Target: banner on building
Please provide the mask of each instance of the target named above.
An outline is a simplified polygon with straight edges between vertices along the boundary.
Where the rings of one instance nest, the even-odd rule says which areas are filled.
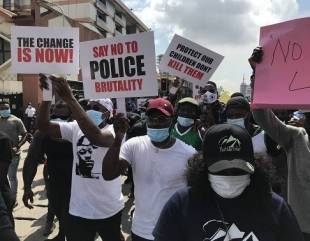
[[[55,74],[78,74],[79,70],[79,28],[65,28],[43,27],[35,27],[13,26],[11,29],[11,52],[12,64],[11,71],[14,73],[26,73],[33,74],[38,73]]]
[[[84,42],[81,43],[81,65],[83,80],[85,98],[95,98],[106,97],[110,98],[129,97],[154,96],[158,96],[158,87],[156,77],[155,50],[154,41],[154,36],[153,32],[145,32],[147,33],[133,34],[128,35]]]
[[[224,57],[216,53],[193,42],[178,35],[175,35],[172,40],[165,54],[161,60],[159,67],[159,70],[179,77],[186,80],[198,85],[201,86],[205,85],[220,64]]]
[[[309,43],[310,35],[310,18],[303,18],[268,26],[262,27],[260,31],[260,44],[263,48],[264,53],[262,63],[258,64],[256,68],[256,74],[253,98],[253,108],[263,108],[267,107],[278,108],[287,108],[291,109],[300,108],[310,108],[309,95],[310,97],[310,70],[309,66],[310,60],[310,47]]]

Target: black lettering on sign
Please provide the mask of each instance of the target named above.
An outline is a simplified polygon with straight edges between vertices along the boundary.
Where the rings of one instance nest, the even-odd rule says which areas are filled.
[[[303,53],[302,45],[300,43],[289,40],[287,44],[286,44],[279,38],[277,38],[274,49],[273,49],[271,62],[270,65],[273,66],[273,65],[279,63],[276,61],[283,61],[286,65],[291,63],[297,61],[301,60]],[[294,91],[306,89],[310,88],[310,83],[298,83],[299,70],[292,70],[292,73],[288,76],[292,76],[288,88],[289,91]],[[273,41],[274,39],[272,35],[271,34],[270,37]]]

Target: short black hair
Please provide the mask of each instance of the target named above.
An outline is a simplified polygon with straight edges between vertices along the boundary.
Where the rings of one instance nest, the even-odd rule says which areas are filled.
[[[250,104],[249,103],[244,97],[238,96],[236,97],[232,97],[234,98],[229,99],[226,105],[226,111],[227,113],[228,109],[233,108],[238,108],[243,109],[250,112],[251,110]]]
[[[207,84],[209,84],[215,87],[216,91],[217,90],[217,86],[215,82],[211,81],[208,81]]]
[[[237,92],[233,93],[230,97],[230,98],[237,97],[244,97],[244,95],[243,94],[239,92]]]

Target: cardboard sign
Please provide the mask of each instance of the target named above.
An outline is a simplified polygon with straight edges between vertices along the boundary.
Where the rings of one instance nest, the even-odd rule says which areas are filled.
[[[310,93],[310,70],[309,66],[310,60],[310,47],[309,43],[310,35],[310,18],[303,18],[263,27],[261,28],[260,39],[260,44],[263,48],[264,54],[262,63],[258,64],[256,68],[256,75],[252,108],[263,108],[267,107],[278,108],[287,108],[291,109],[303,108],[307,109],[310,108],[310,103],[309,99]]]
[[[158,96],[158,86],[156,78],[155,51],[154,40],[154,36],[153,32],[145,32],[147,33],[134,34],[112,38],[83,42],[81,44],[81,65],[85,98],[100,98],[104,97],[111,98],[127,97],[154,96]]]
[[[14,73],[40,73],[55,74],[53,73],[62,74],[78,74],[79,70],[79,28],[62,28],[40,27],[33,27],[13,26],[11,29],[11,50],[12,64],[11,71]]]
[[[166,52],[161,61],[159,68],[160,72],[166,72],[172,75],[174,75],[198,85],[204,86],[213,74],[223,59],[224,57],[187,39],[177,35],[175,35],[172,40]]]

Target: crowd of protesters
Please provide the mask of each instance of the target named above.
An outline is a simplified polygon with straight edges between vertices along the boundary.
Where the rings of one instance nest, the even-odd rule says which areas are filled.
[[[151,98],[136,112],[114,114],[112,101],[107,98],[79,101],[75,99],[65,79],[51,76],[54,88],[61,99],[51,109],[51,102],[43,101],[37,113],[30,103],[26,110],[27,120],[27,131],[22,121],[10,113],[10,105],[6,102],[0,102],[0,240],[12,241],[19,240],[14,230],[13,208],[16,204],[17,186],[16,172],[20,159],[20,148],[25,143],[30,124],[36,114],[37,129],[34,133],[23,168],[24,191],[23,202],[26,207],[32,208],[33,197],[32,184],[39,164],[45,164],[45,182],[49,204],[45,231],[48,235],[55,215],[59,221],[59,232],[53,241],[93,241],[97,234],[105,241],[122,241],[121,218],[124,205],[121,176],[126,174],[133,187],[131,195],[134,199],[134,209],[131,228],[131,241],[158,241],[225,240],[290,241],[310,241],[310,110],[287,110],[252,109],[247,99],[239,93],[234,93],[226,104],[220,102],[216,84],[210,81],[200,90],[201,99],[196,101],[177,79],[167,98]],[[255,82],[255,68],[263,57],[263,49],[256,48],[249,60],[253,70],[252,82]],[[40,86],[46,88],[46,76],[40,75]]]

